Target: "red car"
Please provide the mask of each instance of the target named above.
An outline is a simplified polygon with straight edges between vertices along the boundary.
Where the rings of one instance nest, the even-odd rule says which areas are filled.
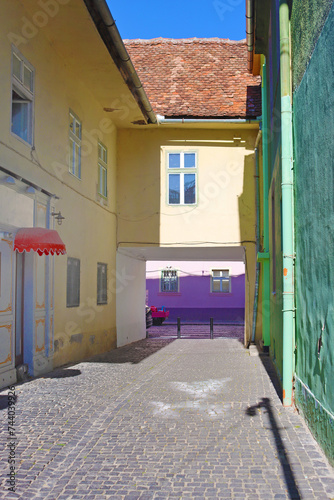
[[[162,306],[159,310],[157,307],[153,306],[150,307],[152,313],[153,323],[154,326],[160,326],[169,316],[169,311],[166,310],[166,307]]]

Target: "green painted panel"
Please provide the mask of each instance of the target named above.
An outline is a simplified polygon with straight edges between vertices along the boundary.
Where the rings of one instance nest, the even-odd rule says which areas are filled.
[[[300,410],[304,418],[312,430],[315,437],[325,452],[330,462],[334,466],[334,417],[324,409],[314,397],[312,393],[297,379],[295,385],[295,398],[296,404]]]
[[[300,83],[304,74],[310,58],[329,12],[333,4],[333,0],[307,0],[300,0],[292,2],[291,26],[292,38],[292,47],[293,67],[292,71],[293,81],[293,88],[296,88]]]
[[[334,106],[333,80],[334,68],[334,8],[332,8],[317,43],[306,71],[300,85],[294,94],[294,125],[296,213],[296,305],[297,309],[296,326],[296,374],[310,390],[320,404],[311,409],[310,404],[304,402],[300,391],[296,393],[297,404],[301,406],[314,433],[321,443],[325,443],[328,434],[333,437],[333,429],[325,422],[326,416],[322,417],[319,412],[321,407],[333,414],[334,410],[334,264],[334,167],[333,162]],[[318,354],[318,345],[320,336],[322,345]]]

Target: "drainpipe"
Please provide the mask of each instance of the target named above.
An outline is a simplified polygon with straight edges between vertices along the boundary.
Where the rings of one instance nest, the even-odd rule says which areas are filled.
[[[289,27],[289,8],[287,0],[280,0],[279,13],[280,35],[280,68],[281,90],[281,133],[282,161],[282,216],[283,238],[283,406],[289,406],[293,405],[293,363],[294,341],[294,316],[295,312],[294,303],[294,261],[295,257],[294,250],[294,242],[293,207],[294,203],[293,178],[292,120],[291,92],[290,71],[290,50]]]
[[[248,71],[252,72],[253,63],[253,59],[254,27],[254,0],[246,0],[246,37],[247,51],[248,67]]]
[[[205,124],[218,123],[241,124],[250,124],[254,123],[258,124],[261,119],[261,117],[253,119],[235,118],[214,118],[210,119],[194,118],[166,118],[161,115],[157,115],[157,124],[176,124],[180,123],[185,124]]]

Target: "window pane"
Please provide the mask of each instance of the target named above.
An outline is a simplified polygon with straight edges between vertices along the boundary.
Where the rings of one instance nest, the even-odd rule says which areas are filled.
[[[169,174],[169,203],[172,204],[179,204],[180,202],[180,174]]]
[[[184,156],[184,167],[187,168],[195,168],[196,165],[195,160],[195,153],[185,153]]]
[[[79,123],[76,119],[75,121],[75,134],[80,140],[81,138],[81,126],[80,121]]]
[[[220,270],[213,270],[212,273],[213,277],[220,277]]]
[[[227,270],[221,270],[221,276],[225,278],[229,278],[229,271]]]
[[[228,294],[229,290],[229,280],[222,280],[222,290],[223,292],[227,292]]]
[[[213,280],[212,285],[213,285],[212,290],[213,288],[213,292],[220,292],[220,280]]]
[[[169,168],[180,168],[180,154],[178,153],[170,153],[169,156]]]
[[[107,197],[107,171],[103,166],[99,164],[99,185],[98,190],[100,194],[106,197]]]
[[[21,63],[20,59],[15,55],[17,54],[13,54],[13,75],[15,75],[20,81],[21,79]]]
[[[106,198],[107,196],[107,171],[104,167],[102,170],[103,179],[102,188],[102,193]]]
[[[196,190],[195,181],[195,174],[185,174],[184,177],[184,203],[187,204],[191,204],[195,203],[195,198],[196,200],[195,193],[195,188]]]
[[[12,132],[26,141],[30,143],[30,132],[29,128],[30,112],[31,102],[23,97],[13,90],[12,95]]]
[[[23,82],[26,88],[28,88],[31,92],[33,89],[33,83],[32,72],[28,67],[24,65],[24,69]]]
[[[77,177],[80,178],[80,151],[81,149],[79,145],[75,144],[75,167],[74,165],[75,170],[74,172]]]
[[[75,143],[70,138],[69,143],[69,170],[73,175],[75,172],[74,164],[75,154]]]
[[[71,113],[69,116],[69,124],[70,130],[74,135],[74,121],[75,121],[73,116]]]

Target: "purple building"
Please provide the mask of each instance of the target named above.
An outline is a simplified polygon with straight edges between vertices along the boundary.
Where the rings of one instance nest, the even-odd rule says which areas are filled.
[[[179,316],[182,322],[209,322],[210,317],[214,317],[214,322],[227,323],[244,323],[245,291],[245,267],[243,262],[212,262],[202,261],[198,262],[188,261],[165,262],[159,261],[148,261],[146,269],[146,284],[147,304],[151,306],[166,307],[170,312],[168,323],[174,323]]]

